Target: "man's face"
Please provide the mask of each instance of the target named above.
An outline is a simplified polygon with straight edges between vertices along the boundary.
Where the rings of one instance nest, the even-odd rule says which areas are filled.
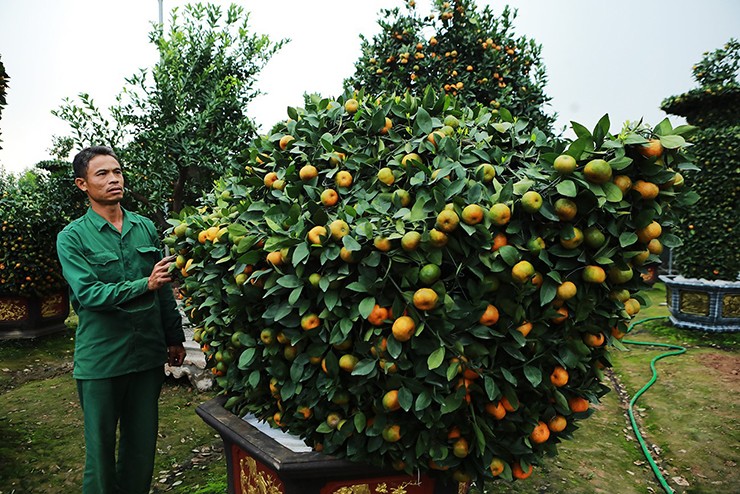
[[[87,173],[85,178],[79,178],[75,179],[76,185],[82,190],[87,193],[91,201],[104,205],[115,204],[119,203],[123,197],[124,191],[124,180],[120,165],[116,159],[111,156],[105,155],[97,155],[90,160],[88,164]]]

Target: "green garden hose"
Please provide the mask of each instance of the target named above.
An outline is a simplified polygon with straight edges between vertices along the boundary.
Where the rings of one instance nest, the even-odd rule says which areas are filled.
[[[652,376],[649,382],[642,387],[634,396],[629,403],[628,413],[632,428],[645,456],[661,486],[662,486],[666,493],[673,494],[674,490],[669,486],[652,457],[645,441],[640,432],[635,419],[633,408],[639,397],[653,385],[658,377],[655,365],[657,361],[665,357],[679,355],[686,352],[686,348],[681,346],[654,342],[645,342],[630,340],[623,340],[622,343],[635,345],[670,348],[672,351],[661,354],[652,359],[650,365],[652,372]],[[631,323],[627,330],[628,334],[636,325],[652,320],[666,318],[662,316],[647,318]]]

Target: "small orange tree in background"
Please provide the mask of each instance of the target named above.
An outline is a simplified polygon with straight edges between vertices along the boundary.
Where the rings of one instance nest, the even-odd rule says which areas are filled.
[[[625,127],[619,135],[610,135],[608,118],[602,118],[592,131],[574,123],[578,139],[565,146],[503,109],[495,113],[483,106],[466,108],[448,96],[428,90],[421,99],[410,95],[380,98],[348,93],[337,101],[309,97],[305,109],[288,108],[289,119],[251,144],[246,165],[220,180],[198,209],[189,208],[170,220],[173,226],[165,240],[179,255],[175,264],[195,334],[227,400],[226,406],[239,416],[249,411],[329,454],[410,472],[435,470],[443,477],[460,481],[527,477],[545,454],[556,454],[558,442],[568,439],[608,388],[600,382],[602,369],[610,364],[607,346],[618,343],[631,317],[644,305],[639,266],[657,258],[650,247],[661,240],[676,241],[668,232],[684,197],[679,170],[690,165],[681,139],[665,122],[654,129]]]
[[[398,8],[382,10],[378,23],[382,31],[370,41],[361,35],[362,54],[355,64],[355,74],[345,81],[345,87],[351,89],[364,89],[368,94],[393,93],[401,94],[407,91],[420,97],[426,87],[431,86],[472,104],[478,103],[507,108],[513,114],[530,120],[547,133],[554,121],[554,116],[546,114],[543,107],[551,99],[543,92],[546,79],[545,68],[540,58],[541,46],[524,36],[518,37],[513,33],[513,22],[517,14],[506,5],[499,17],[487,5],[480,11],[473,0],[434,0],[431,15],[423,17],[418,14],[415,1],[407,1],[404,13]]]

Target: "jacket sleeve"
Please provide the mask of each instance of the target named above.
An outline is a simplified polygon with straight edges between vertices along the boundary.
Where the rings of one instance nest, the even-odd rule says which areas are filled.
[[[69,284],[72,294],[82,307],[88,310],[99,311],[111,310],[119,305],[134,299],[148,292],[148,278],[143,278],[131,281],[124,281],[116,283],[108,283],[101,281],[89,262],[82,253],[80,239],[74,233],[64,230],[57,235],[57,252],[65,280]]]

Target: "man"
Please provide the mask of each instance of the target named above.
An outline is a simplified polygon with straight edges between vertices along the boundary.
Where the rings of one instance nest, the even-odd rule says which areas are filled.
[[[84,417],[86,460],[83,485],[83,494],[148,494],[151,484],[158,426],[158,399],[164,379],[163,363],[180,366],[185,358],[181,321],[170,285],[169,267],[172,258],[161,259],[158,234],[152,222],[146,218],[125,210],[120,203],[124,195],[124,180],[121,167],[114,152],[108,147],[97,146],[84,149],[73,160],[76,186],[87,194],[90,207],[84,216],[72,222],[57,237],[57,249],[64,276],[70,287],[72,305],[80,320],[76,333],[73,376],[76,380]],[[120,436],[116,460],[116,433],[120,426]]]

